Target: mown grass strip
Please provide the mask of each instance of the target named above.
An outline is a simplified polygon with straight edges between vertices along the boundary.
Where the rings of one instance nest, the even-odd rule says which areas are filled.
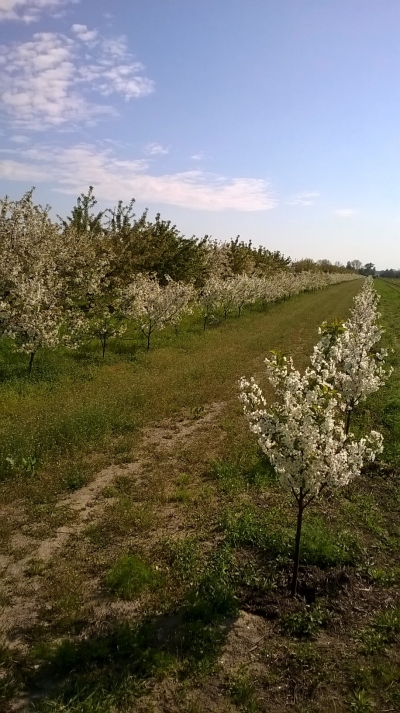
[[[184,409],[198,409],[211,402],[236,398],[237,380],[242,374],[262,370],[262,359],[271,348],[292,353],[298,365],[303,366],[315,341],[318,325],[325,319],[346,318],[352,298],[360,286],[358,281],[333,286],[323,291],[297,296],[290,301],[271,306],[267,311],[248,312],[203,334],[199,323],[192,323],[176,337],[172,332],[160,335],[155,349],[148,354],[134,349],[129,361],[126,354],[118,355],[118,343],[104,364],[90,350],[73,354],[63,351],[38,355],[38,373],[35,380],[8,378],[4,364],[20,357],[2,346],[3,380],[0,391],[0,471],[3,478],[21,476],[26,480],[23,462],[35,463],[35,471],[46,472],[46,461],[52,472],[50,489],[46,478],[46,491],[52,496],[62,491],[65,480],[62,466],[71,456],[100,448],[115,437],[135,433],[145,423],[158,420]]]

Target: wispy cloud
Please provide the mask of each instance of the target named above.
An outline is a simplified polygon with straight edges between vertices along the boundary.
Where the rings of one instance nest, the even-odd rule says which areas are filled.
[[[314,192],[304,192],[297,195],[292,198],[287,202],[291,205],[310,206],[315,204],[315,199],[320,197],[320,193],[312,191]]]
[[[96,41],[97,41],[98,37],[98,30],[89,30],[87,26],[83,24],[73,24],[71,28],[72,31],[82,42],[91,44]]]
[[[93,102],[85,96],[85,92],[94,90],[104,97],[114,94],[118,94],[128,100],[149,95],[154,89],[154,83],[144,75],[144,68],[128,51],[124,37],[99,40],[97,31],[91,31],[84,25],[74,25],[73,38],[57,33],[36,33],[29,42],[0,46],[0,97],[7,113],[12,117],[14,125],[28,129],[39,130],[51,127],[72,128],[80,123],[92,123],[102,116],[116,115],[114,107]]]
[[[44,12],[58,10],[62,7],[70,2],[76,3],[80,0],[0,0],[0,21],[9,20],[13,20],[22,21],[26,23],[30,23],[38,20],[39,16]]]
[[[204,156],[204,154],[202,153],[197,153],[199,154],[194,154],[190,156],[191,159],[196,161],[200,161],[203,160]]]
[[[157,143],[150,143],[145,147],[145,151],[150,155],[165,155],[169,153],[169,149],[167,147],[163,147],[161,144]]]
[[[11,141],[18,144],[24,144],[29,143],[29,137],[28,137],[24,135],[17,134],[10,137],[10,141]]]
[[[333,212],[337,215],[341,217],[352,217],[358,214],[358,210],[349,208],[345,208],[343,209],[337,209]]]
[[[18,181],[53,182],[55,186],[54,190],[74,194],[86,191],[89,185],[94,185],[96,197],[109,201],[128,200],[132,197],[143,203],[170,204],[198,210],[221,211],[225,210],[246,211],[262,211],[272,209],[276,204],[275,196],[267,182],[261,179],[241,178],[228,178],[199,171],[185,171],[173,174],[151,175],[147,161],[122,159],[118,158],[111,149],[87,144],[79,144],[68,148],[57,148],[45,146],[25,150],[20,148],[19,160],[0,160],[0,177]]]

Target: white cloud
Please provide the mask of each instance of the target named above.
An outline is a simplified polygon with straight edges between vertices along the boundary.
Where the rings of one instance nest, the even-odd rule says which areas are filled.
[[[96,197],[107,201],[130,200],[132,196],[138,201],[145,203],[162,203],[200,210],[220,211],[224,210],[247,211],[267,210],[276,206],[276,200],[268,183],[261,179],[239,178],[228,178],[199,171],[186,171],[174,174],[150,175],[147,161],[120,159],[108,148],[99,148],[86,144],[79,144],[68,148],[55,148],[43,146],[25,150],[20,149],[21,160],[0,161],[0,179],[52,182],[58,191],[74,194],[86,191],[89,185],[94,185]]]
[[[196,161],[200,161],[203,160],[204,156],[203,152],[198,154],[195,154],[190,156],[191,159]]]
[[[288,201],[290,205],[296,205],[307,206],[314,205],[316,197],[317,199],[321,195],[317,192],[304,192],[295,196],[289,201]]]
[[[347,208],[345,209],[338,209],[334,211],[335,214],[341,217],[352,217],[356,215],[357,215],[358,211],[354,209],[351,209]]]
[[[151,155],[164,155],[169,153],[169,149],[157,143],[149,143],[145,148],[146,152]]]
[[[74,24],[71,28],[73,32],[82,42],[90,44],[97,40],[98,36],[98,30],[92,30],[90,31],[86,25],[78,24]]]
[[[83,25],[79,25],[74,39],[58,33],[36,33],[29,42],[0,47],[0,97],[7,113],[13,117],[15,126],[38,130],[55,127],[72,129],[79,123],[92,123],[102,116],[116,114],[115,108],[104,104],[97,104],[86,99],[85,89],[96,90],[102,95],[120,94],[127,100],[147,95],[153,91],[154,83],[143,75],[144,66],[135,61],[127,49],[125,38],[96,41],[87,39],[95,36]]]
[[[14,181],[19,181],[42,182],[46,180],[46,171],[38,166],[26,165],[14,160],[7,159],[5,160],[0,160],[0,175],[2,179]]]
[[[35,22],[44,11],[55,11],[69,2],[76,2],[79,0],[0,0],[0,21],[7,20],[18,20],[26,23]]]

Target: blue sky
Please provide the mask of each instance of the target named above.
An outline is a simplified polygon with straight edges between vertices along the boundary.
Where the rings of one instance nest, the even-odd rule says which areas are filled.
[[[100,208],[134,197],[138,214],[147,206],[151,217],[158,211],[186,234],[226,239],[237,236],[296,258],[373,261],[379,268],[400,266],[400,0],[71,0],[0,0],[0,88],[1,110],[0,191],[16,198],[34,184],[38,201],[51,204],[55,212],[65,215],[75,202],[75,197],[93,183]]]

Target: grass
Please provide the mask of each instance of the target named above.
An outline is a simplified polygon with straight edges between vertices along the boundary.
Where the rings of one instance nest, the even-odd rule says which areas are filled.
[[[379,280],[385,337],[394,371],[391,381],[359,411],[353,426],[360,431],[372,425],[385,433],[385,450],[381,459],[343,493],[323,497],[305,513],[298,601],[286,596],[295,525],[295,507],[261,453],[244,420],[237,397],[237,378],[254,375],[263,383],[263,359],[271,348],[293,354],[296,366],[305,367],[323,319],[345,318],[359,284],[347,283],[227,320],[202,332],[201,323],[190,317],[177,338],[172,331],[158,334],[148,355],[135,334],[128,341],[111,343],[104,362],[95,343],[77,352],[39,353],[32,380],[26,379],[24,355],[11,355],[7,343],[0,344],[2,477],[0,488],[4,514],[0,534],[4,557],[16,560],[24,551],[24,575],[11,576],[12,568],[5,570],[0,600],[10,625],[10,641],[18,625],[18,647],[10,650],[6,632],[0,663],[0,710],[6,709],[15,695],[25,695],[31,708],[42,713],[137,713],[266,712],[321,713],[397,709],[400,704],[399,676],[400,534],[398,522],[400,457],[400,330],[398,319],[400,292]],[[85,511],[85,521],[47,564],[34,554],[41,539],[80,522],[80,511],[69,508],[64,498],[77,497],[95,473],[111,465],[114,475]],[[35,608],[22,624],[25,602]],[[220,404],[214,414],[209,404]],[[15,610],[22,619],[13,623]]]
[[[125,555],[117,561],[114,565],[108,572],[106,576],[105,582],[110,591],[118,597],[126,600],[130,600],[140,593],[143,589],[154,588],[160,584],[160,578],[151,566],[147,565],[134,555]]]

